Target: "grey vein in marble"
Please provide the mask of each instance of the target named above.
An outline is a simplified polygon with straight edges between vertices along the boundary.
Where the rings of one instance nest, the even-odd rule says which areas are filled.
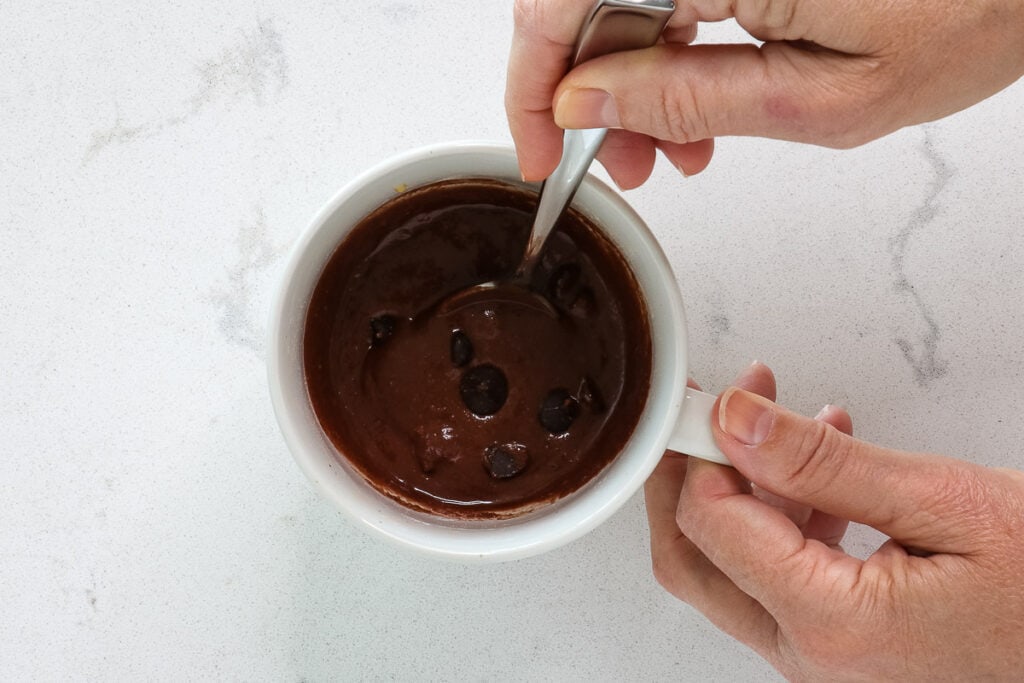
[[[942,332],[931,310],[917,289],[907,276],[905,262],[908,245],[913,237],[926,229],[939,213],[941,195],[953,174],[952,170],[939,154],[934,146],[929,128],[924,126],[923,153],[930,165],[934,175],[923,202],[912,214],[889,243],[895,290],[908,298],[924,327],[923,331],[913,339],[905,336],[897,336],[894,341],[911,368],[916,382],[919,386],[926,386],[945,375],[948,370],[948,363],[940,357],[939,348]]]
[[[129,125],[122,122],[119,116],[113,127],[95,130],[83,158],[83,164],[87,164],[110,146],[126,144],[157,135],[166,129],[180,125],[217,102],[234,102],[248,100],[260,107],[270,98],[279,95],[289,83],[289,65],[282,46],[281,36],[270,20],[259,20],[254,32],[241,32],[238,41],[227,47],[214,59],[208,60],[197,67],[199,82],[193,94],[183,101],[179,111],[163,118],[155,118]]]
[[[708,309],[701,317],[701,332],[707,334],[711,345],[716,348],[720,347],[727,336],[733,334],[732,321],[727,313],[725,300],[722,294],[722,284],[716,279],[708,277],[708,282],[713,286],[707,298]]]
[[[382,5],[379,10],[384,17],[389,21],[396,24],[406,24],[417,18],[420,14],[420,7],[413,3],[405,2],[389,2]]]
[[[200,86],[190,100],[192,112],[197,112],[219,99],[238,100],[250,97],[255,104],[262,105],[266,96],[279,94],[288,84],[288,64],[282,48],[280,35],[271,21],[260,21],[254,34],[242,33],[238,43],[225,49],[217,59],[207,61],[198,68],[201,78]]]
[[[238,257],[233,265],[228,268],[226,287],[213,290],[209,298],[220,310],[218,325],[220,331],[230,343],[251,349],[258,355],[262,354],[265,331],[264,323],[259,304],[262,300],[258,290],[264,279],[263,274],[285,253],[285,247],[274,246],[269,240],[265,215],[262,207],[257,206],[254,221],[240,224],[236,243],[238,250]]]
[[[121,145],[130,143],[141,138],[151,137],[159,131],[151,125],[147,124],[132,126],[127,126],[122,123],[119,116],[112,127],[105,129],[94,131],[91,142],[86,151],[83,160],[83,164],[87,163],[93,159],[104,149],[112,145]]]

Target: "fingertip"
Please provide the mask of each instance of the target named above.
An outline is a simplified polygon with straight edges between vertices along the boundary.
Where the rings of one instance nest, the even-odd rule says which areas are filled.
[[[665,29],[662,34],[662,42],[667,43],[673,43],[690,44],[695,40],[698,34],[698,26],[697,22],[688,22],[676,24],[670,21],[669,25]]]
[[[561,154],[560,137],[558,142],[550,141],[528,142],[521,140],[515,142],[515,150],[521,178],[524,182],[533,183],[541,182],[551,175],[560,160]]]
[[[542,170],[538,170],[540,167],[533,166],[528,164],[520,163],[519,167],[520,171],[520,176],[523,182],[530,183],[542,183],[551,173]]]
[[[693,176],[705,170],[709,165],[714,153],[714,138],[710,138],[703,140],[682,144],[669,141],[660,140],[655,144],[669,162],[685,177]]]
[[[845,434],[852,435],[853,431],[853,423],[852,418],[846,410],[838,406],[830,404],[826,404],[813,419],[829,424]]]
[[[596,158],[608,172],[610,177],[620,190],[630,190],[638,187],[648,180],[653,170],[656,153],[653,141],[647,136],[622,130],[610,130]]]
[[[776,399],[777,391],[776,379],[770,367],[759,361],[755,360],[740,372],[732,385],[760,395],[773,401]]]
[[[617,167],[606,168],[613,182],[620,191],[627,191],[635,189],[641,186],[650,177],[650,172],[643,174],[633,174],[628,172],[624,173],[619,171]]]

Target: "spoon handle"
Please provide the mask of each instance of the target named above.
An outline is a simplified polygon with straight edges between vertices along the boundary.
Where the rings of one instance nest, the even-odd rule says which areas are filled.
[[[675,8],[674,0],[599,0],[582,27],[571,66],[608,53],[650,47],[656,43]],[[538,206],[530,236],[519,273],[529,273],[548,236],[574,195],[606,136],[608,128],[592,129],[566,130],[563,136],[563,150],[560,163],[540,187]]]
[[[553,172],[541,185],[537,209],[529,241],[522,261],[521,272],[528,272],[541,251],[546,240],[574,195],[603,141],[609,129],[592,129],[568,130],[564,133],[562,160]]]

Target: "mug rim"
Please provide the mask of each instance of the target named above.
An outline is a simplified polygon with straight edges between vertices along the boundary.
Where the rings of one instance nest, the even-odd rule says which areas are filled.
[[[574,493],[526,515],[500,520],[456,520],[416,512],[393,501],[366,482],[327,439],[314,416],[306,393],[302,346],[306,309],[324,265],[354,226],[387,198],[383,191],[405,184],[392,182],[403,173],[427,178],[407,188],[452,178],[492,178],[534,188],[520,181],[514,148],[509,143],[469,140],[434,144],[409,150],[381,161],[345,184],[318,210],[292,246],[275,292],[268,329],[267,362],[268,382],[275,416],[292,457],[317,490],[350,518],[377,535],[433,556],[466,561],[491,561],[524,558],[559,547],[589,532],[623,506],[640,488],[662,456],[682,408],[687,372],[687,337],[682,298],[670,264],[649,227],[619,194],[591,174],[586,175],[572,205],[593,220],[623,255],[634,275],[647,305],[652,347],[651,383],[645,408],[622,452],[594,478]],[[434,169],[458,167],[461,161],[468,168],[463,172],[440,174]],[[357,212],[360,197],[370,210]],[[312,275],[309,261],[320,262]]]

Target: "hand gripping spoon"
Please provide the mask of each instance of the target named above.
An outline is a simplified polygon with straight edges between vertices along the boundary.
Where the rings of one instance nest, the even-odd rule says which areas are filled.
[[[496,288],[501,288],[500,298],[517,300],[520,304],[542,309],[556,318],[559,314],[548,300],[529,291],[526,286],[547,239],[574,196],[604,140],[609,129],[572,129],[564,131],[562,156],[559,165],[542,184],[539,191],[538,204],[524,254],[511,280],[481,283],[455,293],[439,302],[439,313],[450,312],[477,299],[477,295],[496,296]],[[571,64],[572,68],[590,59],[614,52],[645,48],[656,44],[675,8],[674,0],[599,0],[583,24]]]
[[[645,48],[656,44],[676,6],[672,0],[602,0],[597,3],[583,26],[571,64],[571,69],[590,59],[614,52]],[[527,246],[516,278],[528,276],[548,236],[571,201],[608,133],[608,128],[566,130],[563,137],[563,150],[560,163],[540,188],[538,205]]]

